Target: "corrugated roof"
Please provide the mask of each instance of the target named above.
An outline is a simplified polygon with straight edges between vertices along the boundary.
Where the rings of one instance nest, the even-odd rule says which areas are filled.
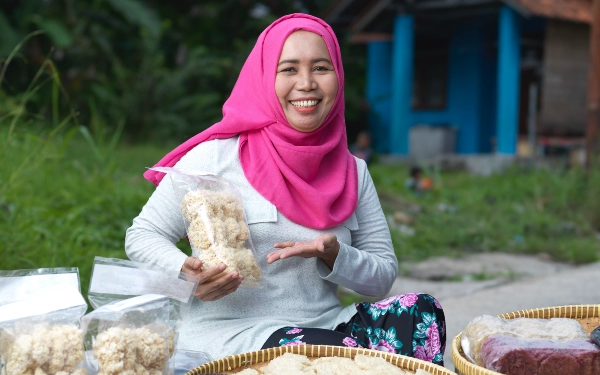
[[[584,23],[592,23],[592,0],[512,0],[507,3],[514,2],[521,6],[533,14],[554,19],[560,19]]]

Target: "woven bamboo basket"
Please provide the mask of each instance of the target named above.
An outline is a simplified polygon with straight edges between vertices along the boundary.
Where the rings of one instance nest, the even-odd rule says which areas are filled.
[[[255,368],[262,366],[271,360],[286,353],[300,354],[305,355],[310,358],[329,357],[337,356],[338,357],[353,358],[358,354],[384,358],[388,362],[404,370],[409,370],[413,372],[420,368],[434,375],[457,375],[444,367],[424,361],[400,355],[388,353],[367,349],[342,347],[323,345],[301,345],[299,346],[291,346],[266,349],[231,356],[207,363],[188,372],[186,375],[193,375],[219,373],[234,374],[248,367]]]
[[[517,311],[498,315],[499,318],[510,319],[525,317],[526,318],[542,318],[546,319],[555,318],[567,318],[576,319],[588,333],[600,325],[600,305],[568,305],[566,306],[561,306]],[[462,334],[458,334],[452,341],[452,357],[455,368],[458,374],[467,375],[503,375],[501,374],[484,368],[470,362],[464,354],[461,345]]]

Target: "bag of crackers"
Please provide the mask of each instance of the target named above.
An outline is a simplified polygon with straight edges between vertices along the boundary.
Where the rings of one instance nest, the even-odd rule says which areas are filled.
[[[166,167],[156,167],[151,169],[165,173],[169,176],[182,213],[187,235],[192,249],[193,255],[202,261],[204,269],[223,263],[228,267],[222,273],[237,272],[244,277],[241,286],[246,287],[261,287],[259,282],[262,278],[260,268],[256,261],[255,251],[251,240],[249,228],[246,221],[244,208],[239,190],[231,183],[225,179],[218,176]]]
[[[8,375],[88,375],[84,357],[83,334],[80,328],[80,319],[85,313],[88,306],[79,290],[79,276],[77,268],[47,268],[31,270],[0,271],[0,374]]]
[[[182,322],[174,311],[174,307],[168,296],[153,294],[148,294],[130,298],[125,300],[119,300],[106,304],[86,315],[81,320],[82,328],[84,332],[84,343],[89,367],[99,375],[119,375],[124,374],[165,375],[174,373],[173,364],[170,360],[175,351],[177,331]]]
[[[88,295],[91,305],[97,309],[81,318],[87,359],[91,369],[101,375],[147,374],[173,374],[173,357],[177,341],[178,330],[190,309],[199,279],[181,272],[170,271],[151,265],[120,259],[97,257],[94,262]]]

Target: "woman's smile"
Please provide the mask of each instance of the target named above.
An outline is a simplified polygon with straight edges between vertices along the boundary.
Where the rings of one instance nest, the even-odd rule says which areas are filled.
[[[299,112],[310,112],[317,109],[317,105],[322,101],[318,99],[301,99],[297,100],[289,101]]]

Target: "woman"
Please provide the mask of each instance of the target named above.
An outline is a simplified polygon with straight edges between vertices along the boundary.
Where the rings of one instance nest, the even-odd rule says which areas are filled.
[[[413,356],[441,364],[445,343],[444,315],[438,303],[429,295],[413,294],[392,297],[375,304],[366,303],[342,308],[337,297],[338,284],[372,297],[386,295],[396,277],[398,266],[387,225],[373,184],[364,162],[353,157],[348,151],[344,118],[343,72],[339,46],[332,30],[323,20],[305,14],[294,14],[280,18],[263,31],[244,65],[230,97],[224,105],[222,121],[184,143],[162,159],[157,165],[200,170],[219,175],[235,184],[241,193],[252,240],[264,279],[262,289],[238,288],[243,277],[234,272],[213,280],[225,267],[220,265],[202,270],[202,261],[184,254],[173,245],[186,235],[179,207],[170,184],[158,184],[164,175],[149,170],[144,176],[159,186],[127,232],[126,251],[132,260],[157,264],[166,268],[200,276],[200,282],[191,311],[180,332],[178,347],[208,352],[215,358],[279,345],[324,344],[368,347]]]

